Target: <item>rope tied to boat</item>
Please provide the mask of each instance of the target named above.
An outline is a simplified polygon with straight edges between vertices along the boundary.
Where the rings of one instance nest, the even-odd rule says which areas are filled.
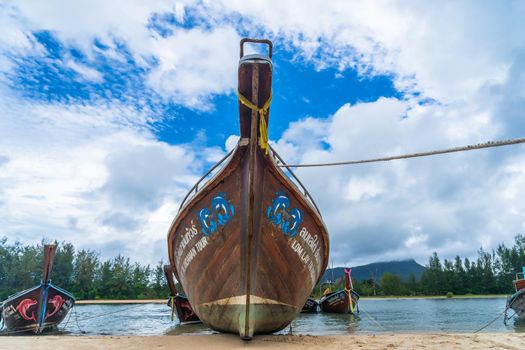
[[[367,163],[383,162],[395,160],[423,157],[459,152],[468,151],[512,145],[521,144],[525,143],[525,137],[512,139],[495,141],[490,141],[483,143],[437,150],[421,152],[409,154],[403,154],[394,156],[390,156],[378,158],[355,160],[326,163],[296,164],[279,164],[278,167],[295,168],[336,166],[351,165]]]
[[[272,91],[268,99],[261,108],[260,108],[249,100],[238,91],[237,90],[237,95],[239,100],[243,105],[252,110],[257,112],[260,116],[259,127],[259,132],[260,136],[259,141],[260,148],[264,150],[267,156],[269,151],[268,140],[268,132],[267,125],[265,117],[268,113],[268,111],[272,98]]]
[[[506,313],[509,308],[509,306],[505,306],[507,307],[497,316],[489,322],[485,324],[485,325],[478,329],[473,332],[473,334],[474,334],[478,333],[492,324],[497,320],[503,315],[506,314]]]

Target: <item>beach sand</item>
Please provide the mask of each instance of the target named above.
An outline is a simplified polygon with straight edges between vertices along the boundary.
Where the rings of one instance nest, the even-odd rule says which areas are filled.
[[[484,333],[480,334],[391,334],[369,335],[323,336],[284,335],[280,336],[258,336],[248,342],[240,340],[238,336],[221,334],[211,335],[155,336],[22,336],[0,337],[0,349],[29,349],[33,350],[46,349],[62,350],[69,349],[75,350],[94,349],[123,349],[127,350],[142,349],[269,349],[370,349],[383,349],[387,350],[398,349],[494,349],[521,350],[525,349],[525,334],[509,333]]]

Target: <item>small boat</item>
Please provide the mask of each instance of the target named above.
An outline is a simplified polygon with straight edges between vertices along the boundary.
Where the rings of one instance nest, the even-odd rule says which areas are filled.
[[[173,277],[173,271],[171,265],[164,265],[164,271],[168,284],[171,294],[167,304],[171,309],[171,314],[172,322],[174,319],[175,312],[181,324],[198,323],[202,322],[195,313],[189,301],[186,296],[182,295],[177,291]]]
[[[306,302],[301,311],[301,313],[313,313],[317,312],[319,308],[319,304],[318,303],[315,299],[311,298],[308,298]]]
[[[516,278],[514,281],[515,293],[511,295],[507,298],[507,302],[505,314],[505,322],[507,319],[506,310],[510,309],[514,310],[519,319],[525,320],[525,265],[523,268],[523,272],[516,274]]]
[[[353,286],[351,276],[351,269],[345,269],[345,289],[336,292],[330,293],[322,297],[319,302],[322,312],[331,313],[344,313],[346,314],[359,312],[358,303],[359,298],[359,294],[353,290]]]
[[[55,328],[66,316],[75,303],[75,298],[68,292],[53,285],[49,279],[54,257],[56,250],[56,245],[44,245],[44,261],[43,266],[42,281],[40,285],[18,293],[11,296],[2,303],[1,314],[5,330],[8,334],[11,333],[26,332],[41,333],[46,330]]]
[[[217,331],[235,333],[247,340],[258,334],[277,332],[286,327],[302,309],[310,294],[325,270],[328,260],[329,244],[327,231],[317,207],[308,192],[268,143],[269,108],[272,95],[272,43],[268,40],[241,39],[238,70],[238,87],[240,138],[234,149],[197,182],[182,202],[181,207],[168,232],[168,254],[175,276],[182,286],[195,312],[204,324]],[[244,55],[243,45],[248,42],[268,45],[268,55]],[[211,174],[211,178],[202,186],[198,185]]]

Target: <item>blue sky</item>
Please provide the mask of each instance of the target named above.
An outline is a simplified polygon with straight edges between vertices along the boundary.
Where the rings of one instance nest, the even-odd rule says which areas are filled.
[[[273,97],[269,130],[271,143],[290,162],[316,162],[366,158],[523,136],[525,125],[520,113],[525,105],[525,85],[523,3],[510,1],[501,6],[473,2],[457,3],[353,2],[302,2],[300,7],[288,2],[126,1],[80,1],[73,4],[57,0],[44,5],[26,2],[0,2],[0,73],[0,234],[12,241],[37,242],[44,238],[71,241],[80,247],[95,249],[106,257],[121,253],[150,264],[166,257],[165,234],[183,196],[202,172],[231,148],[238,131],[236,87],[239,38],[246,36],[270,38],[274,43]],[[525,160],[522,145],[507,149],[345,168],[302,169],[297,171],[320,205],[332,239],[332,253],[336,263],[350,265],[390,259],[414,258],[423,264],[433,250],[450,259],[453,255],[475,256],[478,247],[492,248],[501,242],[509,243],[525,226],[524,206]]]
[[[201,134],[206,135],[207,143],[214,146],[223,146],[228,136],[238,133],[237,98],[233,92],[208,97],[210,103],[204,108],[188,108],[172,101],[166,100],[145,84],[142,78],[149,70],[139,66],[123,44],[119,51],[126,57],[124,62],[108,59],[104,54],[106,46],[94,40],[93,45],[102,51],[90,59],[74,45],[65,45],[50,31],[40,31],[31,33],[43,50],[43,56],[21,58],[12,72],[8,75],[10,88],[18,92],[27,100],[49,103],[67,103],[72,100],[81,103],[95,100],[118,101],[132,105],[138,109],[148,107],[157,121],[152,126],[158,139],[173,144],[192,142]],[[362,75],[355,68],[347,67],[342,70],[331,67],[319,69],[311,63],[295,57],[296,53],[286,49],[287,44],[277,39],[275,43],[272,112],[275,117],[270,125],[270,131],[275,138],[279,138],[291,122],[309,116],[328,118],[344,103],[374,102],[381,97],[393,97],[402,98],[403,93],[396,89],[391,75],[383,74],[370,76]],[[83,81],[78,71],[63,64],[65,57],[70,57],[75,63],[95,68],[102,78],[91,81]],[[190,30],[197,25],[190,20],[184,22],[184,27]]]

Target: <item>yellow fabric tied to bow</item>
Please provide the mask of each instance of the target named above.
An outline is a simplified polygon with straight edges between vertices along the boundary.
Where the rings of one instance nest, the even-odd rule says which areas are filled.
[[[345,291],[349,298],[350,308],[351,306],[351,312],[354,313],[354,308],[353,301],[351,293],[351,289],[349,289],[345,288]]]
[[[171,301],[171,321],[174,321],[175,305],[175,296],[172,296],[170,297]]]
[[[254,111],[258,112],[260,116],[259,128],[260,140],[259,138],[260,147],[264,150],[266,155],[267,155],[269,151],[268,140],[268,132],[267,125],[265,117],[267,115],[268,111],[272,98],[272,94],[270,91],[270,96],[263,106],[263,107],[259,108],[254,104],[250,101],[238,91],[237,93],[239,101],[245,106]]]

